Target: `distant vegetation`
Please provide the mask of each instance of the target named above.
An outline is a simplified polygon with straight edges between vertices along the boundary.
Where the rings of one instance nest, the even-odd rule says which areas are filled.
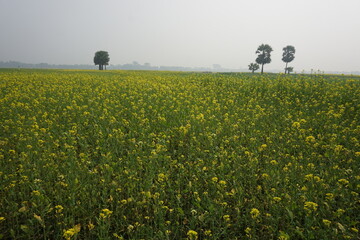
[[[222,67],[215,63],[213,67],[193,67],[171,66],[154,66],[149,63],[140,64],[139,62],[135,61],[131,63],[122,64],[110,65],[112,64],[107,65],[107,69],[112,70],[143,70],[166,71],[204,71],[227,72],[231,72],[248,71],[244,68],[240,69],[231,69]],[[45,63],[33,64],[26,63],[14,61],[4,62],[0,62],[0,68],[25,68],[48,69],[96,69],[95,65],[85,64],[66,65],[50,64]]]
[[[95,69],[94,65],[80,64],[68,65],[70,64],[58,64],[38,63],[27,63],[15,61],[8,61],[6,62],[0,61],[0,68],[24,68],[43,69]]]
[[[212,73],[129,71],[30,70],[6,69],[0,71],[0,183],[0,239],[188,239],[359,239],[360,134],[360,79],[348,76],[264,74]]]

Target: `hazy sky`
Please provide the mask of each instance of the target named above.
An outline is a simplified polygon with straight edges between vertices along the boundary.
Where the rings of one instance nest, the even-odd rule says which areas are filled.
[[[360,0],[245,0],[90,0],[0,0],[0,61],[18,61],[30,63],[46,62],[52,64],[93,64],[94,53],[98,50],[105,50],[109,52],[111,64],[123,64],[137,61],[142,64],[148,62],[155,66],[161,65],[170,66],[211,67],[214,63],[226,68],[246,68],[249,63],[255,61],[257,47],[263,43],[271,45],[274,50],[272,54],[272,62],[264,67],[266,69],[284,69],[284,64],[281,60],[282,48],[292,44],[296,49],[295,59],[290,65],[297,71],[313,69],[327,71],[360,71]]]

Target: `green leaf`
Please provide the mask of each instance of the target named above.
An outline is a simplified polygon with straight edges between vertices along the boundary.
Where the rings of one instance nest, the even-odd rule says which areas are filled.
[[[179,211],[180,216],[183,216],[184,214],[184,212],[182,208],[177,208],[178,213]]]
[[[294,215],[292,211],[290,211],[287,207],[286,209],[291,220],[292,222],[294,218]]]
[[[26,233],[28,233],[29,229],[27,225],[22,225],[20,226],[21,230],[22,230]]]

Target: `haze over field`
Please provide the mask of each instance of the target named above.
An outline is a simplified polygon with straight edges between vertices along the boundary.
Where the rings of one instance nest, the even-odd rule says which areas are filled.
[[[333,0],[300,1],[278,0],[269,1],[265,0],[251,1],[229,0],[113,0],[97,1],[93,0],[61,1],[35,0],[0,0],[0,61],[18,61],[30,63],[45,62],[51,64],[93,64],[94,53],[99,50],[107,50],[110,55],[110,64],[123,64],[135,61],[159,65],[194,67],[211,66],[218,64],[225,68],[246,68],[249,63],[255,61],[257,47],[263,43],[271,45],[274,50],[272,54],[272,62],[265,66],[265,71],[272,69],[282,70],[286,64],[281,61],[282,48],[289,44],[296,47],[295,60],[289,64],[296,71],[315,69],[325,71],[360,71],[360,18],[358,14],[360,7],[360,0],[337,1]]]

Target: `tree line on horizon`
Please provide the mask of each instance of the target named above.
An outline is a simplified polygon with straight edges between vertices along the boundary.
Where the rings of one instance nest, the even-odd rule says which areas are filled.
[[[253,73],[259,69],[259,63],[261,66],[261,74],[263,74],[264,65],[270,63],[271,61],[271,53],[273,50],[271,46],[267,44],[261,44],[258,48],[256,52],[257,55],[258,53],[258,57],[255,59],[256,63],[250,63],[248,67],[252,72]],[[295,47],[290,45],[287,46],[283,48],[282,61],[286,63],[285,69],[285,73],[289,74],[293,71],[293,67],[288,67],[288,63],[294,60],[295,56]]]
[[[249,68],[252,72],[253,73],[259,69],[260,68],[259,63],[261,66],[261,74],[263,74],[264,65],[270,63],[271,61],[271,53],[273,50],[271,46],[267,44],[261,44],[258,48],[256,52],[258,55],[256,59],[256,63],[250,63]],[[288,63],[294,60],[295,49],[293,46],[289,45],[283,48],[282,62],[283,60],[286,64],[285,69],[285,75],[286,73],[290,74],[293,70],[293,67],[288,67]],[[106,51],[97,51],[95,54],[94,59],[94,63],[95,65],[99,65],[99,70],[106,70],[106,66],[109,65],[110,57],[109,58],[109,53]]]

